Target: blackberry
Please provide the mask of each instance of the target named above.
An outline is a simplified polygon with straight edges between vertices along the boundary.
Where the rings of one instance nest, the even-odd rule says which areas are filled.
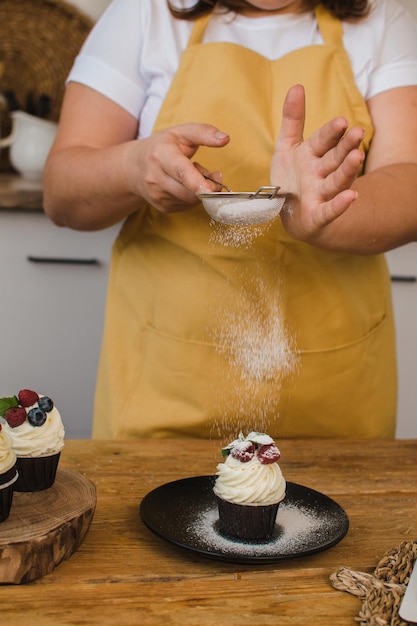
[[[28,420],[31,425],[35,427],[37,427],[41,426],[45,423],[46,419],[46,414],[42,409],[38,408],[34,408],[29,411],[28,416]]]

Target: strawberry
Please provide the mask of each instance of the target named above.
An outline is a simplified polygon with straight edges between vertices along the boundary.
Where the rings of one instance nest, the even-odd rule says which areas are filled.
[[[31,406],[36,403],[39,399],[39,395],[35,392],[31,390],[25,389],[24,389],[20,391],[19,390],[18,397],[21,407],[27,407]]]
[[[255,451],[255,446],[251,442],[247,441],[239,441],[231,451],[231,456],[236,459],[243,463],[248,462],[253,458]]]
[[[279,460],[281,455],[279,450],[275,444],[266,444],[268,445],[263,445],[259,448],[258,455],[258,459],[261,464],[271,464]]]
[[[20,425],[25,421],[27,416],[26,411],[23,407],[9,407],[5,414],[5,418],[10,427],[14,428]]]

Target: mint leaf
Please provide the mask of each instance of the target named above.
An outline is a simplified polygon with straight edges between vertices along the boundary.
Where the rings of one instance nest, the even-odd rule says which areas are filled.
[[[0,398],[0,416],[4,417],[6,412],[8,408],[13,407],[17,407],[19,404],[18,398],[15,395],[11,397]]]

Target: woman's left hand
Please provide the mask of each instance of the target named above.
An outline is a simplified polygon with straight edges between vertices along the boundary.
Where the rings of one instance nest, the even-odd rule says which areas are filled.
[[[295,85],[288,92],[283,109],[283,121],[271,164],[271,184],[280,186],[283,191],[292,194],[281,213],[281,219],[285,229],[295,239],[319,245],[321,238],[325,237],[326,227],[333,222],[348,209],[357,197],[357,192],[350,188],[361,168],[365,155],[359,147],[365,132],[359,127],[354,127],[347,132],[347,121],[341,117],[333,119],[320,128],[308,139],[304,140],[305,101],[304,88],[300,85]]]

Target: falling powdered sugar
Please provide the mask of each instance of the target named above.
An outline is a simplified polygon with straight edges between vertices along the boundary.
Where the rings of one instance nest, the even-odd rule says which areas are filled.
[[[236,305],[236,294],[232,292],[230,303],[223,297],[222,307],[212,314],[213,323],[210,332],[217,351],[224,359],[228,366],[224,374],[224,393],[220,396],[218,387],[212,390],[218,404],[216,410],[218,417],[213,423],[213,434],[222,437],[227,433],[233,434],[238,430],[255,429],[265,433],[271,430],[271,425],[278,418],[282,380],[297,371],[299,360],[293,335],[289,332],[282,309],[281,299],[282,295],[277,277],[275,287],[268,288],[262,278],[248,274],[242,277],[239,303]]]
[[[226,225],[219,223],[212,219],[210,225],[212,229],[210,237],[210,242],[213,244],[219,244],[225,247],[244,248],[246,249],[251,248],[256,239],[266,234],[270,227],[272,222],[268,222],[264,224],[248,226]]]
[[[280,228],[275,219],[258,225],[232,225],[219,223],[213,219],[210,223],[211,229],[210,242],[213,246],[216,260],[226,258],[224,273],[230,286],[210,302],[210,325],[208,332],[212,342],[225,365],[221,384],[216,380],[213,385],[214,413],[212,432],[216,438],[235,433],[237,429],[255,428],[260,431],[276,430],[276,421],[279,415],[284,377],[289,385],[291,375],[297,372],[300,362],[293,331],[289,325],[289,320],[282,303],[285,299],[285,291],[282,284],[284,274],[280,272],[280,256],[276,255],[275,228]],[[220,248],[237,248],[250,251],[241,253],[230,251],[230,258]]]
[[[249,306],[249,310],[242,316],[240,312],[230,311],[227,317],[227,322],[221,326],[217,340],[218,350],[224,354],[228,354],[232,363],[238,370],[242,378],[258,382],[273,379],[280,375],[285,375],[294,369],[296,359],[291,340],[286,331],[279,309],[279,303],[270,303],[270,310],[267,315],[263,315],[257,304],[253,303]]]

